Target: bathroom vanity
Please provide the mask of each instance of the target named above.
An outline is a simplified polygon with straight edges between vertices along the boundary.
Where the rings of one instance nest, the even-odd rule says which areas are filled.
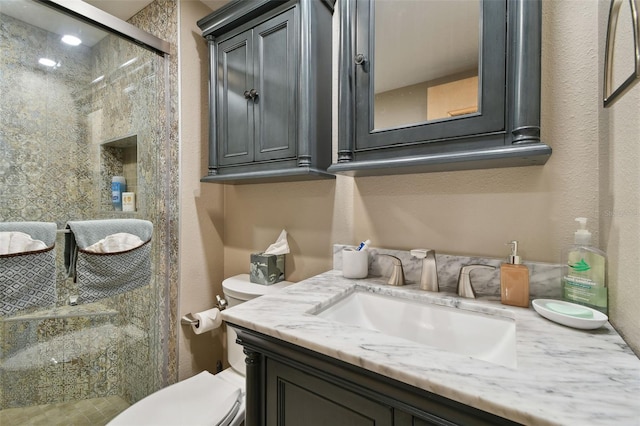
[[[340,270],[332,270],[298,283],[276,294],[262,297],[225,311],[222,318],[236,330],[247,355],[247,425],[381,424],[398,425],[491,424],[634,425],[640,417],[640,405],[636,402],[640,391],[640,361],[610,325],[591,331],[573,329],[545,320],[532,309],[506,306],[493,299],[462,299],[452,293],[420,291],[415,283],[400,287],[388,286],[385,278],[345,279]],[[485,319],[511,322],[514,328],[512,361],[501,361],[482,355],[418,342],[413,339],[371,329],[323,315],[346,298],[358,293],[386,297],[420,306],[438,306],[458,314],[464,311]],[[378,309],[382,321],[401,316],[405,310],[389,303],[389,309]],[[457,336],[456,326],[444,332]]]
[[[246,425],[384,425],[392,426],[470,424],[479,425],[497,425],[518,424],[508,420],[406,384],[352,365],[268,336],[238,327],[237,332],[247,357],[249,387]]]

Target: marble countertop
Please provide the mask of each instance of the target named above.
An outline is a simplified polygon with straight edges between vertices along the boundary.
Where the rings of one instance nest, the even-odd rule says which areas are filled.
[[[379,277],[357,280],[345,279],[340,271],[332,270],[292,285],[281,291],[257,298],[224,311],[223,320],[297,345],[514,421],[534,425],[640,425],[640,361],[609,323],[597,330],[577,330],[554,323],[539,316],[533,309],[507,306],[489,298],[475,300],[461,299],[450,293],[431,293],[419,290],[415,284],[399,287],[388,286]],[[506,367],[365,329],[323,319],[313,314],[358,289],[456,307],[472,307],[488,314],[497,310],[516,319],[517,369]]]

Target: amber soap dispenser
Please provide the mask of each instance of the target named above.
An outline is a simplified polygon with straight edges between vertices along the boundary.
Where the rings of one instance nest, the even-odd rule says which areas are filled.
[[[521,263],[521,259],[518,253],[518,241],[512,241],[506,245],[511,245],[511,254],[508,258],[508,263],[503,263],[500,268],[501,300],[502,304],[523,307],[529,307],[529,271],[527,267]]]

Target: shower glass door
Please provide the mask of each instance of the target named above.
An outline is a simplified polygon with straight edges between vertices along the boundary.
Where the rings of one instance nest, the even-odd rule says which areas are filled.
[[[168,56],[33,0],[1,0],[0,10],[0,222],[40,221],[56,223],[60,231],[69,220],[132,218],[149,220],[155,225],[164,221],[161,198],[166,186],[161,171],[167,148]],[[152,240],[152,279],[148,285],[120,295],[86,304],[76,304],[77,284],[66,276],[63,258],[65,239],[61,231],[56,238],[56,303],[0,316],[0,410],[97,398],[119,397],[129,405],[158,389],[163,381],[161,364],[166,356],[165,314],[160,307],[164,305],[166,286],[158,274],[166,270],[161,248],[166,245],[164,233],[155,228]],[[135,192],[135,212],[114,211],[111,200],[111,180],[113,176],[125,176],[128,192]]]

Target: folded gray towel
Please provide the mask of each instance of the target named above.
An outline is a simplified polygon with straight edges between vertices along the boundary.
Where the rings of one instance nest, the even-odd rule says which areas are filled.
[[[55,305],[57,300],[56,289],[56,275],[55,252],[56,224],[41,222],[5,222],[0,224],[0,232],[22,232],[29,235],[34,239],[43,241],[48,248],[43,250],[29,252],[0,255],[0,315],[12,315],[25,309]]]
[[[134,219],[110,219],[104,220],[68,221],[66,227],[72,232],[65,234],[65,248],[64,255],[65,267],[68,277],[75,277],[75,272],[78,249],[82,250],[103,239],[110,235],[118,233],[129,233],[138,236],[141,240],[145,242],[150,240],[153,232],[153,225],[150,221]]]
[[[143,246],[122,252],[114,253],[92,253],[80,251],[77,258],[76,273],[76,280],[78,284],[78,303],[89,303],[127,292],[146,285],[150,283],[151,273],[151,244],[148,240]]]
[[[150,242],[153,231],[153,224],[147,220],[127,219],[76,221],[67,223],[67,227],[72,231],[65,236],[65,265],[68,275],[78,283],[78,303],[87,303],[114,296],[148,284],[151,278],[151,246]],[[124,232],[138,236],[144,243],[143,245],[126,251],[110,253],[95,253],[84,251],[84,249],[110,235]]]
[[[0,222],[0,232],[22,232],[31,236],[35,240],[43,241],[47,247],[51,247],[55,244],[56,236],[56,230],[57,226],[56,223],[50,222]]]
[[[67,222],[67,226],[75,236],[75,242],[80,249],[84,249],[110,235],[117,233],[129,233],[138,236],[141,240],[145,242],[151,239],[153,231],[153,225],[150,221],[135,219],[109,219],[103,220],[71,221]]]

